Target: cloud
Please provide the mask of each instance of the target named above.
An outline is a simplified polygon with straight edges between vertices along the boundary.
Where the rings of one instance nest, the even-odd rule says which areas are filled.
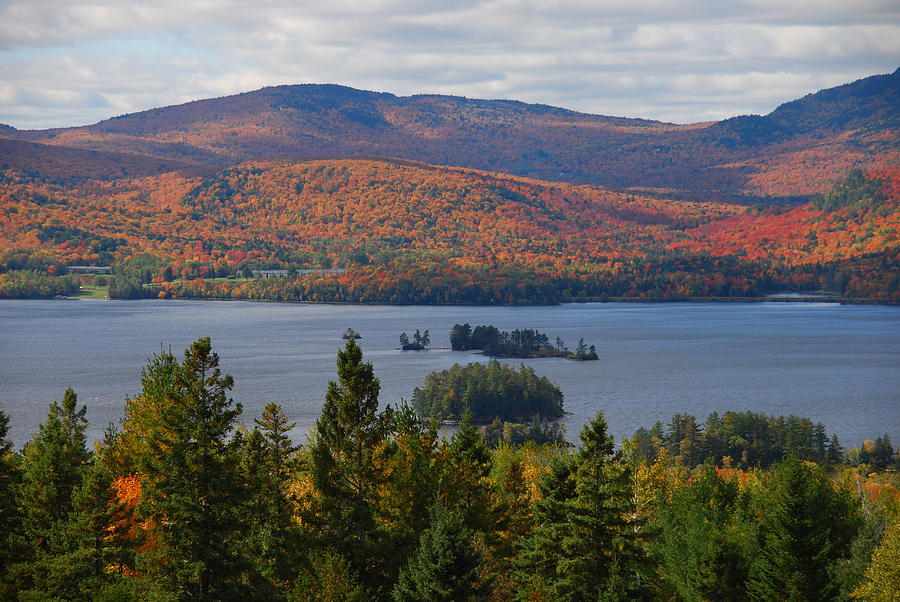
[[[708,0],[359,0],[302,1],[282,0],[8,0],[0,6],[0,121],[24,128],[82,125],[118,114],[280,84],[329,82],[399,94],[438,93],[539,102],[588,112],[684,122],[771,111],[778,104],[825,87],[896,69],[900,48],[900,9],[894,0],[858,0],[851,7],[843,0],[736,0],[730,3]]]

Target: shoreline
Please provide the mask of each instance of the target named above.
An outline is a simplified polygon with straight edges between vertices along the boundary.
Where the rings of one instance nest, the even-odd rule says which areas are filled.
[[[376,306],[392,306],[427,307],[431,306],[456,307],[549,307],[554,305],[600,303],[761,303],[769,302],[778,303],[828,303],[842,305],[869,305],[900,306],[900,301],[889,301],[867,298],[847,298],[829,295],[812,295],[798,296],[713,297],[691,297],[660,299],[633,297],[593,297],[579,298],[552,304],[448,304],[369,302],[335,301],[320,302],[314,301],[287,301],[267,299],[251,299],[216,297],[180,297],[172,299],[162,299],[150,297],[135,299],[121,299],[105,297],[69,296],[41,297],[5,297],[0,300],[19,300],[98,301],[207,301],[323,305]]]

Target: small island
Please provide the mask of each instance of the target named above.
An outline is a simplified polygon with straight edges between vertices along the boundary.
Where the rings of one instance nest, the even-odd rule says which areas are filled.
[[[342,336],[342,339],[346,340],[353,339],[361,339],[361,334],[352,328],[348,328]]]
[[[420,416],[430,419],[453,422],[460,420],[466,411],[471,413],[472,421],[478,423],[489,423],[497,418],[503,421],[520,423],[534,419],[551,420],[564,416],[563,405],[563,392],[547,378],[538,376],[531,367],[522,365],[517,369],[491,359],[487,364],[473,363],[463,366],[458,364],[447,370],[434,372],[426,376],[423,386],[414,390],[412,397],[412,406]]]
[[[411,351],[425,350],[430,343],[430,335],[427,329],[421,334],[418,328],[415,332],[412,340],[410,340],[406,332],[401,333],[399,339],[400,339],[401,349],[404,351]]]
[[[597,360],[598,356],[594,345],[587,345],[582,337],[574,352],[569,350],[562,339],[557,337],[554,344],[551,344],[549,337],[545,334],[533,329],[517,329],[510,332],[502,331],[491,325],[487,326],[479,325],[473,329],[469,323],[455,324],[450,333],[451,349],[456,350],[482,350],[485,355],[508,358],[535,358],[558,357],[580,361]]]

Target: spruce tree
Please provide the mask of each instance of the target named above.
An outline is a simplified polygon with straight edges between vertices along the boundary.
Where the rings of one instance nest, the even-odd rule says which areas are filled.
[[[529,533],[516,544],[517,554],[513,562],[513,579],[517,586],[516,600],[556,599],[557,566],[563,554],[562,542],[566,534],[567,520],[567,506],[575,496],[574,465],[572,456],[556,456],[550,463],[549,471],[543,474],[538,482],[539,497],[532,505],[533,525]]]
[[[0,599],[11,598],[12,594],[8,589],[8,574],[10,566],[16,559],[16,549],[20,534],[21,519],[16,501],[15,494],[19,479],[18,459],[13,453],[13,445],[7,438],[9,418],[7,414],[0,410]]]
[[[431,511],[431,525],[421,536],[419,546],[414,555],[400,573],[398,582],[393,591],[393,598],[396,602],[441,601],[452,602],[472,599],[481,593],[478,575],[479,555],[472,545],[472,531],[466,527],[463,516],[447,509],[442,505],[437,505]]]
[[[446,459],[446,469],[442,475],[444,479],[440,486],[440,497],[448,507],[461,513],[468,527],[480,532],[488,532],[492,530],[495,518],[492,512],[491,486],[488,479],[491,468],[491,456],[483,436],[472,423],[472,414],[466,409],[456,432],[452,436],[450,443],[444,451]]]
[[[753,600],[832,600],[840,598],[840,584],[836,578],[835,563],[849,555],[851,542],[860,526],[859,507],[845,491],[835,489],[820,469],[792,456],[768,471],[763,486],[757,492],[759,530],[758,546],[753,555],[748,592]]]
[[[266,407],[260,419],[254,421],[257,426],[240,443],[241,469],[248,495],[244,509],[241,514],[247,528],[243,547],[255,564],[257,573],[275,585],[283,585],[291,574],[291,566],[296,564],[294,557],[299,551],[294,535],[289,487],[293,473],[294,455],[296,450],[287,434],[296,424],[289,423],[281,407],[271,402]]]
[[[748,542],[745,535],[750,529],[739,517],[738,506],[739,498],[737,481],[719,477],[712,461],[708,461],[690,481],[674,489],[670,499],[661,505],[651,529],[657,534],[650,544],[663,579],[681,600],[719,600],[724,601],[745,599],[745,587],[749,563]]]
[[[581,446],[576,458],[575,483],[575,497],[566,504],[566,522],[562,544],[562,555],[557,565],[558,582],[556,588],[562,599],[574,600],[608,598],[635,598],[636,592],[626,593],[623,588],[637,587],[633,573],[639,554],[635,539],[637,531],[632,523],[629,503],[631,498],[630,481],[624,465],[614,461],[614,447],[612,437],[608,435],[606,422],[602,410],[580,433]]]
[[[68,526],[73,507],[73,494],[79,487],[90,460],[90,454],[85,447],[86,407],[78,408],[76,393],[69,387],[60,403],[52,402],[46,421],[25,447],[22,460],[22,481],[18,496],[22,519],[23,544],[21,561],[12,569],[21,599],[61,598],[68,597],[68,567],[61,557],[74,549],[69,537]]]
[[[244,566],[235,548],[235,539],[242,524],[239,514],[243,497],[234,453],[227,444],[227,439],[242,408],[226,396],[234,384],[231,376],[221,374],[218,355],[212,351],[210,338],[200,338],[188,348],[175,376],[174,393],[177,397],[160,417],[162,427],[150,433],[147,454],[142,458],[141,469],[144,479],[143,515],[155,525],[160,548],[145,553],[143,567],[159,584],[177,597],[204,600],[237,598]]]
[[[338,352],[337,363],[338,382],[330,381],[310,452],[312,479],[318,498],[319,516],[326,544],[335,547],[342,557],[347,558],[364,586],[371,589],[383,586],[380,579],[382,557],[375,551],[380,543],[376,534],[375,503],[378,493],[377,489],[386,478],[376,457],[383,447],[391,428],[391,412],[378,413],[379,380],[375,377],[371,363],[363,362],[361,348],[350,338],[343,350]]]
[[[48,551],[52,532],[56,530],[65,522],[72,507],[72,492],[81,482],[83,472],[91,456],[85,445],[86,407],[77,408],[77,395],[70,387],[65,393],[61,403],[52,402],[46,421],[25,447],[22,461],[23,481],[19,496],[19,505],[23,512],[23,525],[26,536],[36,551]]]

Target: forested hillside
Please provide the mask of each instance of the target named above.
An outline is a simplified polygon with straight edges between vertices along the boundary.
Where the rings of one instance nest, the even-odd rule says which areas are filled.
[[[537,303],[616,298],[669,299],[760,296],[777,291],[829,291],[850,299],[898,301],[898,199],[900,175],[898,148],[898,71],[810,95],[782,106],[770,114],[688,126],[581,114],[545,106],[433,96],[400,97],[333,86],[286,86],[126,115],[87,127],[28,132],[0,127],[0,297],[69,295],[80,284],[59,279],[70,265],[112,265],[111,277],[79,282],[114,297],[198,297],[406,303]],[[264,269],[287,270],[276,278],[257,278]]]
[[[591,115],[541,105],[429,95],[403,97],[331,85],[278,86],[237,95],[124,115],[89,126],[38,131],[0,130],[0,137],[112,153],[119,169],[137,176],[154,159],[163,173],[174,164],[217,168],[250,160],[278,158],[294,159],[377,156],[480,169],[548,180],[601,185],[616,188],[652,189],[702,200],[783,197],[788,198],[820,192],[855,166],[897,165],[900,152],[898,137],[900,70],[891,74],[874,76],[786,103],[767,116],[743,116],[715,123],[677,125],[637,119]],[[83,163],[73,158],[72,174],[107,176],[111,170],[86,157]],[[25,170],[35,162],[22,155],[3,159],[1,164]]]
[[[847,296],[891,300],[897,297],[898,170],[857,173],[814,202],[787,210],[665,200],[591,187],[537,181],[468,170],[393,161],[325,160],[305,162],[254,162],[203,177],[172,173],[154,177],[60,183],[10,170],[4,172],[0,199],[2,244],[0,294],[28,296],[15,270],[30,270],[37,287],[42,278],[63,273],[65,265],[114,265],[114,296],[271,298],[291,300],[453,303],[551,303],[573,299],[631,297],[663,299],[720,296],[757,296],[777,290],[835,290]],[[289,269],[288,278],[250,279],[254,269]]]
[[[314,433],[304,446],[293,440],[289,412],[270,402],[259,417],[242,416],[242,406],[230,397],[234,381],[221,371],[210,338],[200,338],[179,358],[164,350],[152,357],[141,373],[141,394],[126,400],[124,416],[91,451],[85,443],[86,409],[71,388],[50,405],[46,420],[19,451],[5,439],[9,419],[0,411],[0,598],[7,600],[295,600],[300,601],[555,600],[892,600],[900,574],[896,560],[900,514],[896,456],[887,435],[846,451],[809,420],[730,412],[699,425],[691,417],[676,414],[669,426],[643,430],[617,450],[601,410],[581,431],[578,446],[508,442],[506,426],[496,449],[489,449],[481,432],[465,419],[449,441],[407,407],[383,407],[379,402],[380,381],[353,339],[338,353],[336,377],[329,385]],[[749,453],[733,457],[726,455],[742,445]]]

